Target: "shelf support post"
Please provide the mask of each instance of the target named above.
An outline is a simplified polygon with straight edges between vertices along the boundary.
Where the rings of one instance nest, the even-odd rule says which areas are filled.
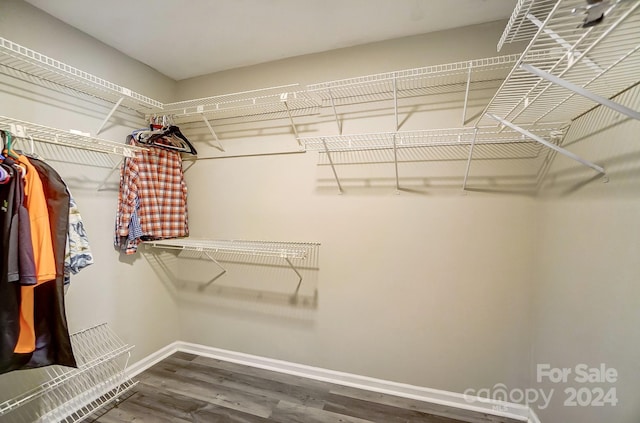
[[[303,279],[302,275],[301,275],[297,269],[292,263],[289,258],[285,256],[284,258],[293,271],[295,272],[299,279],[296,290],[294,295],[297,295]]]
[[[287,100],[288,93],[285,93],[281,95],[281,99],[286,109],[295,137],[297,142],[299,146],[302,146],[297,129],[292,116]]]
[[[584,159],[575,154],[540,137],[506,120],[492,114],[486,114],[491,118],[513,129],[529,138],[550,148],[561,154],[582,164],[602,174],[606,173],[603,167],[602,167]]]
[[[338,117],[337,110],[335,104],[334,98],[330,89],[329,88],[328,92],[330,99],[335,118],[338,129],[339,135],[342,135],[342,125]]]
[[[203,112],[201,114],[203,120],[208,128],[214,139],[218,145],[213,146],[223,152],[225,152],[225,151],[218,137],[210,123]]]
[[[393,137],[393,144],[394,160],[395,170],[396,190],[396,194],[400,194],[399,177],[398,167],[397,148],[397,144],[396,135],[394,132]]]
[[[466,122],[465,122],[467,110],[468,100],[469,95],[471,78],[472,74],[472,70],[473,62],[469,61],[469,67],[467,76],[467,80],[465,92],[464,102],[462,116],[462,126],[464,126]]]
[[[100,133],[106,124],[123,101],[125,97],[121,97],[114,105],[103,121],[99,127],[96,132],[96,135],[100,134]]]
[[[473,152],[474,149],[477,136],[478,129],[479,128],[475,127],[472,139],[470,146],[468,158],[463,182],[463,188],[462,186],[463,191],[466,190],[471,161],[472,160]]]
[[[340,183],[332,158],[325,139],[323,138],[322,137],[322,142],[329,161],[336,181],[338,186],[339,192],[341,194],[343,193],[343,189]]]
[[[620,113],[637,120],[640,120],[640,113],[618,103],[596,94],[584,88],[535,67],[524,63],[519,66],[525,70],[533,74],[549,81],[552,83],[560,86],[600,104],[610,108]]]
[[[222,270],[221,272],[208,281],[201,284],[198,288],[198,290],[202,291],[222,276],[226,273],[227,273],[227,270],[216,260],[211,255],[208,251],[203,251],[204,255],[208,258]]]
[[[397,86],[397,79],[395,76],[393,79],[393,83],[394,103],[395,125],[396,131],[400,130],[399,129],[398,108]],[[394,141],[395,143],[395,139],[394,137]]]

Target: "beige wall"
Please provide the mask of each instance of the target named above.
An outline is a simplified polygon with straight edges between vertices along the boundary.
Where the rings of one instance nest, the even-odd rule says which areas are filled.
[[[258,355],[456,392],[503,383],[519,388],[528,384],[529,342],[529,302],[532,270],[533,200],[527,196],[463,195],[461,188],[465,162],[405,163],[399,167],[402,192],[395,194],[393,164],[350,164],[337,167],[346,193],[339,196],[329,166],[317,166],[318,153],[297,154],[200,160],[187,173],[190,195],[190,222],[193,236],[218,239],[244,239],[321,242],[317,286],[310,287],[305,279],[302,289],[317,289],[317,307],[305,307],[271,301],[270,292],[293,292],[295,278],[286,273],[251,281],[240,275],[226,275],[203,293],[184,292],[180,306],[181,332],[184,340]],[[495,55],[495,45],[504,23],[494,23],[453,31],[442,32],[291,59],[178,82],[179,97],[184,98],[297,82],[307,83]],[[213,122],[228,155],[295,150],[299,149],[286,120],[254,124]],[[403,129],[459,126],[463,92],[453,97],[420,98],[436,105],[409,111],[411,100],[400,101]],[[392,102],[384,102],[339,109],[346,133],[393,130]],[[336,134],[336,126],[327,110],[317,116],[296,119],[301,135]],[[255,294],[242,300],[233,296],[238,285]],[[194,275],[193,263],[181,261],[180,273]],[[203,282],[218,272],[213,264],[199,276]],[[202,144],[203,156],[225,156]],[[207,134],[200,123],[192,133]],[[437,178],[447,176],[447,184],[439,184]],[[434,103],[446,98],[443,107]]]
[[[556,391],[550,409],[538,411],[543,422],[554,421],[593,423],[607,421],[621,423],[636,423],[640,414],[640,404],[637,397],[640,390],[640,366],[638,362],[640,309],[639,260],[640,244],[638,240],[640,207],[640,148],[637,142],[640,123],[602,107],[574,122],[566,141],[572,151],[605,167],[610,182],[606,183],[599,176],[587,183],[594,173],[563,157],[557,157],[547,178],[539,209],[533,328],[532,387]],[[564,401],[570,399],[564,389],[615,389],[619,402],[617,406],[594,407],[564,406]],[[615,369],[619,376],[615,383],[580,383],[575,381],[575,367],[581,364],[599,368],[602,363],[608,368]],[[536,382],[536,364],[548,364],[553,367],[573,369],[566,383]],[[636,87],[615,100],[636,110],[640,110],[640,90]]]

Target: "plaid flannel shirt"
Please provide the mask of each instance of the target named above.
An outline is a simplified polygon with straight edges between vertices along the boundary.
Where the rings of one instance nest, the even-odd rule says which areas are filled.
[[[180,152],[151,147],[149,150],[136,152],[135,157],[126,159],[121,168],[118,208],[114,244],[127,254],[135,254],[142,237],[156,239],[182,237],[188,235],[187,198],[187,189],[184,179]],[[130,230],[135,230],[135,237],[129,237]],[[140,227],[137,227],[136,216]]]

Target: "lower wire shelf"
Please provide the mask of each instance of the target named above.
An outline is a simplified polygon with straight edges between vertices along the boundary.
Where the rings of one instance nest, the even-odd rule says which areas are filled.
[[[216,240],[184,238],[149,241],[144,241],[147,246],[158,249],[166,249],[190,252],[196,253],[205,257],[215,264],[220,269],[219,273],[209,280],[200,284],[199,289],[203,290],[225,274],[227,270],[214,256],[219,253],[235,254],[259,257],[274,257],[283,259],[298,278],[298,283],[294,295],[297,295],[304,277],[297,268],[296,261],[309,260],[316,255],[320,243],[302,242],[256,241],[244,240]]]
[[[35,382],[35,387],[30,388],[15,396],[0,403],[0,421],[23,422],[64,423],[80,422],[97,410],[117,400],[120,396],[134,387],[136,383],[126,377],[125,370],[133,346],[127,345],[105,323],[83,330],[70,336],[78,368],[72,368],[60,366],[51,366],[25,371],[22,380]]]

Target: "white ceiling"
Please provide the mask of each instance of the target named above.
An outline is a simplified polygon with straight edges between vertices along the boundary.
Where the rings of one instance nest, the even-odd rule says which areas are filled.
[[[508,18],[514,8],[515,0],[188,0],[26,0],[31,4],[170,77],[179,80],[209,73],[306,54]]]

